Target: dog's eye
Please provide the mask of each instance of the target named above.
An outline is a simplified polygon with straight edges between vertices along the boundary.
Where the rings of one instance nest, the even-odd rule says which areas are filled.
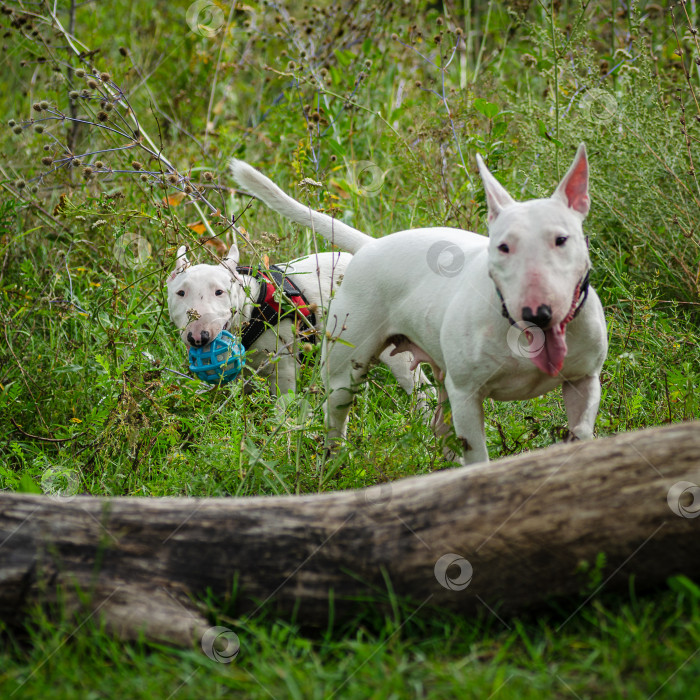
[[[509,253],[510,250],[508,245],[504,243],[503,243],[498,246],[498,250],[501,252],[505,254]]]
[[[183,290],[178,290],[177,293],[178,296],[183,297],[185,296],[185,291]]]
[[[564,236],[557,236],[555,240],[555,244],[557,247],[561,247],[565,245],[566,242],[568,237]]]
[[[215,295],[218,296],[220,296],[224,294],[224,291],[220,289],[218,289],[215,291]]]

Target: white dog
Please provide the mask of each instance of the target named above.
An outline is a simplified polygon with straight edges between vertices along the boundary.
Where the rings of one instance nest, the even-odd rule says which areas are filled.
[[[231,165],[236,181],[281,215],[310,227],[354,256],[329,310],[328,328],[345,342],[324,341],[323,358],[327,394],[326,415],[329,445],[345,436],[349,406],[374,357],[389,347],[394,355],[409,350],[417,361],[430,362],[436,377],[443,381],[451,410],[454,429],[463,447],[463,464],[487,460],[482,402],[487,398],[506,401],[534,398],[561,385],[572,438],[591,438],[600,398],[599,374],[607,352],[606,326],[601,302],[587,281],[591,262],[581,224],[589,210],[587,157],[582,143],[569,170],[550,199],[515,202],[477,156],[488,205],[489,238],[462,230],[441,227],[410,230],[375,239],[326,215],[311,210],[284,194],[274,183],[247,164],[234,160]],[[446,430],[440,414],[436,427],[439,433]]]
[[[184,245],[178,249],[176,265],[167,282],[168,306],[171,320],[180,330],[182,340],[190,347],[206,346],[224,329],[241,336],[246,352],[246,371],[253,370],[267,379],[272,394],[282,396],[296,390],[296,358],[299,342],[305,342],[304,331],[322,331],[325,327],[325,313],[331,298],[351,259],[348,253],[320,253],[301,258],[280,266],[276,272],[239,267],[239,252],[235,243],[219,265],[189,263]],[[382,356],[404,389],[411,394],[416,382],[427,383],[425,376],[411,369],[411,358],[392,357],[387,351]],[[276,313],[282,294],[288,298],[289,303],[282,303],[293,313]],[[298,311],[293,312],[295,301]]]

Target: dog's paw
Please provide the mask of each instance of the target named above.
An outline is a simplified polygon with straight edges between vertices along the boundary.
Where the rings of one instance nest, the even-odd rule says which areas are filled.
[[[570,430],[567,429],[563,434],[562,441],[566,443],[576,442],[580,440],[578,436]]]

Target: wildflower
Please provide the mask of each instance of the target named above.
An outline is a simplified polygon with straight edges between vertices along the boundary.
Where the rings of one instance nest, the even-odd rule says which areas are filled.
[[[49,166],[53,163],[53,158],[48,156],[41,158],[42,165]]]
[[[109,117],[108,113],[104,111],[99,111],[97,114],[97,119],[102,122],[106,121]]]
[[[98,86],[98,82],[93,79],[89,79],[87,82],[88,87],[92,89],[96,89]]]
[[[178,182],[178,178],[177,174],[173,173],[172,173],[167,176],[168,181],[172,184],[176,184]]]
[[[84,178],[86,179],[90,178],[93,174],[93,168],[89,166],[87,166],[83,169],[82,173]]]
[[[69,98],[73,100],[77,99],[80,97],[80,93],[77,91],[74,90],[69,92]]]
[[[8,122],[8,126],[11,128],[15,127],[16,126],[16,122],[14,119],[10,119]]]
[[[49,107],[49,102],[45,100],[39,103],[42,109],[43,110],[47,110]]]
[[[398,36],[396,33],[392,33],[391,37],[392,41],[397,41],[399,37]]]
[[[144,173],[143,172],[140,176],[140,180],[143,182],[147,182],[148,180],[148,175]]]
[[[26,182],[22,179],[20,179],[15,182],[15,187],[19,190],[24,189],[26,185]]]
[[[91,227],[93,230],[107,224],[107,221],[101,219],[94,222]]]
[[[72,162],[73,167],[80,167],[82,164],[82,162],[80,158],[75,158]]]
[[[125,47],[122,46],[118,49],[121,56],[126,57],[128,54],[128,49]]]
[[[23,130],[21,126],[18,125],[13,128],[13,132],[16,134],[21,134]]]
[[[112,79],[111,78],[110,74],[106,72],[102,72],[100,75],[100,79],[104,82],[108,82]]]
[[[142,169],[143,167],[142,163],[138,161],[134,160],[131,165],[132,165],[133,168],[138,171]]]
[[[94,163],[95,168],[100,169],[100,170],[104,168],[104,163],[101,161],[99,160]]]
[[[76,77],[81,78],[85,77],[85,71],[82,69],[77,69],[75,72]]]
[[[34,131],[38,134],[40,134],[44,132],[44,126],[40,124],[38,124],[34,126]]]
[[[42,110],[40,103],[35,103],[32,105],[32,109],[38,112],[41,112]]]
[[[211,182],[213,179],[213,174],[210,172],[205,172],[203,175],[205,181]]]

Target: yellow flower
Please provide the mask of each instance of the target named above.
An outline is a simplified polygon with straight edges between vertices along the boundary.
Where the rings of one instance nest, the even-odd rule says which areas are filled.
[[[82,423],[82,420],[74,417],[75,418],[71,418],[70,421],[76,423]]]

